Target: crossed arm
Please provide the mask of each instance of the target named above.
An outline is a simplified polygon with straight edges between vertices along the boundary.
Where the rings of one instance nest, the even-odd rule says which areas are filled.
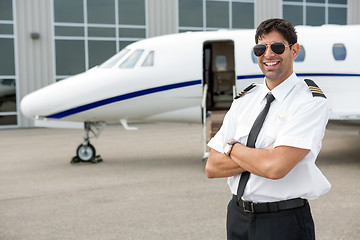
[[[271,179],[280,179],[287,175],[295,166],[298,163],[310,152],[310,150],[287,146],[279,146],[273,149],[272,145],[262,149],[250,148],[240,144],[241,143],[236,143],[233,148],[229,157],[213,149],[212,148],[205,168],[206,174],[208,178],[214,178],[229,177],[247,171],[260,176]]]

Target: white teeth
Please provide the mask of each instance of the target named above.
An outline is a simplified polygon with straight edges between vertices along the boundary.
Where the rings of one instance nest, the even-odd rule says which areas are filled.
[[[272,66],[277,64],[279,62],[269,62],[265,63],[267,66]]]

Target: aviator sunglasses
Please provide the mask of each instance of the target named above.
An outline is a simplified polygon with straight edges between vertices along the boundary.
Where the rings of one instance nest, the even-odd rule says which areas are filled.
[[[260,57],[265,54],[268,45],[270,45],[271,50],[274,52],[274,53],[279,55],[284,53],[286,46],[284,43],[280,42],[275,42],[271,44],[270,44],[258,44],[254,46],[253,50],[254,54],[258,57]],[[292,48],[290,47],[294,44],[289,44],[289,48]]]

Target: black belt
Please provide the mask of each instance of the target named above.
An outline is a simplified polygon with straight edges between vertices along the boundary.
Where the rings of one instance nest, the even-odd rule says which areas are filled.
[[[233,195],[233,200],[238,203],[236,204],[240,207],[242,207],[245,212],[252,213],[267,213],[276,212],[284,210],[287,210],[295,208],[302,207],[307,203],[307,200],[305,199],[298,198],[281,201],[276,202],[256,203],[247,201],[243,201],[241,198],[238,202],[236,195]]]

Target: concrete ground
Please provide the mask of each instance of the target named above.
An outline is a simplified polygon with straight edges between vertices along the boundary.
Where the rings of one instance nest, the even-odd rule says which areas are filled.
[[[183,239],[209,240],[226,239],[225,226],[226,206],[231,196],[226,183],[226,179],[207,179],[204,173],[205,162],[202,161],[202,129],[200,125],[177,124],[141,124],[138,131],[125,131],[119,126],[107,126],[99,138],[91,141],[105,161],[99,164],[83,163],[71,165],[70,161],[82,139],[83,130],[43,129],[18,129],[0,130],[0,236],[0,240],[97,239],[105,240],[132,239]],[[318,159],[318,166],[333,185],[331,192],[311,202],[318,240],[335,239],[360,239],[360,135],[355,132],[344,132],[327,130],[323,149]]]

